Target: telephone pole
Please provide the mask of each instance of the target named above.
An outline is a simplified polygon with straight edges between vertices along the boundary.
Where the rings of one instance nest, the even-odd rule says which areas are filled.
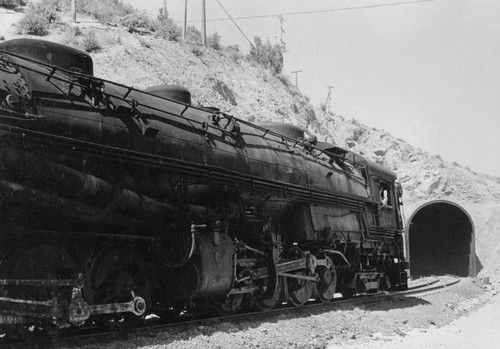
[[[298,70],[296,71],[292,71],[291,74],[295,74],[295,85],[297,89],[298,87],[298,73],[301,73],[302,71],[303,70]]]
[[[280,16],[279,14],[278,19],[280,23],[280,45],[282,52],[286,52],[286,45],[283,39],[283,36],[285,32],[283,25],[284,25],[284,18],[281,14]]]
[[[188,0],[185,0],[185,9],[184,14],[183,31],[183,39],[186,40],[187,24],[187,6]]]
[[[206,11],[205,0],[202,0],[202,45],[205,46],[206,46]]]
[[[163,13],[166,17],[167,15],[167,0],[163,0]]]
[[[328,89],[328,92],[325,104],[325,111],[328,111],[330,108],[330,104],[332,96],[332,90],[334,87],[335,86],[327,85]]]
[[[72,0],[71,3],[72,22],[75,23],[76,23],[76,0]]]

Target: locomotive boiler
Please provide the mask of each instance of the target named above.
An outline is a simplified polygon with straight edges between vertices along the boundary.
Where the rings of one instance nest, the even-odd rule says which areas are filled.
[[[227,114],[214,107],[192,105],[190,91],[175,85],[153,86],[143,91],[93,76],[93,61],[87,53],[58,44],[34,39],[19,39],[0,43],[0,325],[19,326],[51,324],[62,327],[98,321],[112,327],[130,326],[152,313],[165,318],[209,308],[225,315],[251,306],[267,310],[287,301],[299,307],[312,299],[329,303],[337,292],[345,296],[407,287],[407,276],[402,237],[401,192],[395,173],[358,155],[319,140],[296,126],[272,122],[253,124]]]

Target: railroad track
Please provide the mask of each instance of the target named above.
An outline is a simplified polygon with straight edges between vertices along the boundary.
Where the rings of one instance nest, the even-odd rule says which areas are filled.
[[[311,302],[301,307],[284,305],[275,309],[264,312],[260,311],[240,313],[232,315],[211,317],[185,318],[180,317],[178,321],[171,323],[165,323],[156,318],[147,319],[142,326],[130,329],[126,333],[106,330],[101,327],[88,327],[74,331],[62,332],[58,335],[45,338],[39,338],[35,341],[31,340],[14,343],[0,343],[0,348],[41,348],[65,346],[79,346],[93,344],[100,344],[105,341],[121,340],[134,337],[147,332],[159,332],[185,326],[209,326],[217,323],[231,321],[262,321],[279,314],[296,314],[322,309],[326,310],[351,306],[367,305],[381,302],[390,301],[396,297],[410,296],[415,297],[423,297],[440,292],[444,289],[459,283],[461,278],[453,275],[447,275],[438,277],[434,276],[416,280],[409,283],[409,289],[405,291],[387,292],[381,292],[377,294],[357,296],[351,299],[336,298],[330,303]]]

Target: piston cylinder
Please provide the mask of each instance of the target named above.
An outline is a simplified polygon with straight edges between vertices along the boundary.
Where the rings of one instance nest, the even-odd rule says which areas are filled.
[[[206,232],[197,235],[196,239],[197,249],[195,254],[189,263],[180,268],[174,269],[169,273],[168,278],[167,287],[171,296],[176,299],[183,300],[221,296],[227,294],[232,287],[234,278],[233,261],[235,250],[233,243],[230,237],[224,234],[217,232],[205,233]]]

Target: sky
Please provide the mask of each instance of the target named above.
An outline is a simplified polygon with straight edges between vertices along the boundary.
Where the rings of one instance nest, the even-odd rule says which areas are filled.
[[[458,163],[478,172],[500,177],[500,1],[496,0],[222,0],[206,0],[207,33],[219,32],[223,45],[238,44],[242,51],[249,52],[249,40],[257,35],[275,44],[281,37],[279,14],[283,15],[283,37],[287,50],[284,57],[284,72],[294,84],[296,75],[290,72],[300,70],[297,76],[298,88],[317,106],[326,101],[328,85],[334,86],[332,91],[331,110],[348,119],[355,119],[369,126],[384,130],[432,154],[439,154],[445,161]],[[188,24],[201,29],[201,0],[188,0]],[[155,15],[163,5],[163,0],[125,0],[139,9]],[[167,0],[167,9],[171,18],[182,26],[185,0]],[[229,20],[214,20],[228,18],[219,3],[228,11],[244,34]],[[259,18],[237,18],[255,16]]]

